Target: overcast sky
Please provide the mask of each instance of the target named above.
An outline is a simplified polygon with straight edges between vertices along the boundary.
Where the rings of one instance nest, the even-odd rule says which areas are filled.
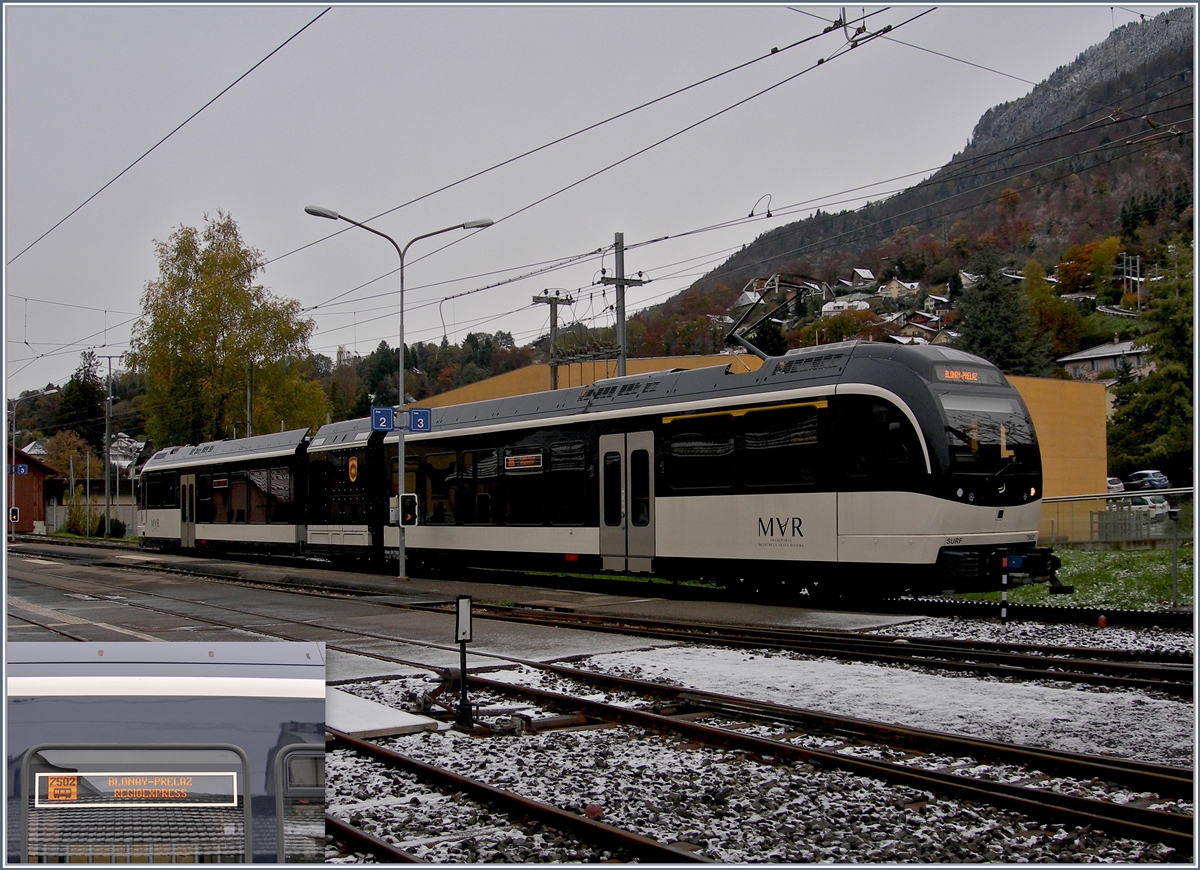
[[[204,216],[227,210],[270,263],[258,280],[277,294],[299,300],[317,324],[312,350],[334,358],[339,347],[366,355],[384,339],[396,345],[398,280],[396,251],[377,235],[305,214],[307,204],[323,205],[370,224],[404,245],[410,238],[467,220],[492,217],[497,225],[481,231],[444,234],[412,245],[406,264],[406,340],[441,341],[439,300],[478,289],[440,307],[451,343],[472,331],[510,331],[520,345],[548,330],[549,305],[531,305],[544,288],[560,288],[579,298],[574,316],[594,325],[611,324],[612,291],[596,287],[602,265],[612,274],[614,232],[624,232],[626,273],[644,272],[652,283],[628,291],[631,313],[673,295],[761,233],[810,214],[817,206],[834,212],[913,184],[962,149],[987,108],[1023,95],[1114,28],[1172,7],[1131,5],[865,7],[867,33],[892,26],[888,35],[849,49],[842,27],[819,36],[838,6],[4,6],[4,255],[7,395],[66,381],[78,365],[80,353],[120,354],[126,351],[145,283],[158,275],[154,248],[180,225],[202,227]],[[758,62],[409,205],[405,203],[654,99],[765,55]],[[33,246],[28,247],[182,123],[188,123]],[[521,279],[536,268],[605,249],[568,267]],[[190,121],[186,120],[272,52],[280,49]]]

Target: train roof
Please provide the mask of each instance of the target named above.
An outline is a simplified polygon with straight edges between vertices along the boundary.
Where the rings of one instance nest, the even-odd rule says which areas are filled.
[[[880,362],[896,363],[929,382],[934,366],[943,363],[963,364],[992,370],[996,384],[1005,382],[998,369],[982,358],[951,347],[930,345],[908,346],[855,340],[790,350],[785,355],[766,359],[758,370],[747,369],[736,356],[729,365],[690,369],[675,369],[600,380],[590,385],[432,408],[432,432],[418,436],[409,433],[406,440],[438,436],[447,432],[547,418],[559,420],[607,411],[655,407],[721,397],[767,395],[778,390],[851,383],[876,383],[880,377]],[[341,447],[358,442],[365,443],[372,431],[369,417],[322,425],[308,446],[309,450]],[[394,431],[386,434],[385,441],[396,442],[400,433]]]
[[[207,696],[324,698],[325,647],[319,642],[257,643],[223,642],[219,643],[181,642],[158,644],[128,642],[55,644],[32,642],[9,643],[7,653],[8,693],[10,697],[121,696]]]
[[[308,428],[303,428],[240,439],[206,442],[196,446],[188,445],[158,450],[145,465],[142,472],[162,470],[180,466],[194,466],[249,459],[258,459],[293,455],[302,447],[309,432]]]
[[[997,384],[1004,378],[990,362],[966,352],[943,346],[907,346],[854,340],[791,350],[784,355],[765,359],[758,370],[740,370],[737,356],[729,365],[690,369],[677,369],[599,380],[587,387],[576,387],[442,407],[432,409],[432,429],[427,438],[449,431],[547,418],[559,420],[607,411],[656,407],[719,398],[765,396],[780,390],[851,383],[877,383],[882,376],[881,362],[898,364],[928,382],[933,379],[933,366],[947,363],[964,364],[993,370]],[[344,426],[343,439],[351,432],[370,434],[370,420],[365,418],[331,426]],[[387,440],[396,441],[398,433],[388,433]]]

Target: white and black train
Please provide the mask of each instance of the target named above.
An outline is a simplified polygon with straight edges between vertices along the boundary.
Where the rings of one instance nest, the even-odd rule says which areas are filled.
[[[404,530],[410,572],[470,566],[593,573],[610,572],[707,579],[749,589],[841,592],[999,589],[1003,573],[1011,583],[1056,581],[1057,557],[1036,545],[1042,482],[1040,452],[1030,416],[1019,394],[998,369],[979,357],[946,348],[847,342],[791,351],[750,372],[736,360],[726,367],[669,371],[598,381],[595,385],[433,409],[431,431],[406,435],[404,493],[416,493],[416,526]],[[144,466],[139,536],[143,544],[219,551],[272,549],[329,558],[357,557],[383,564],[398,557],[399,533],[398,432],[375,432],[366,418],[325,425],[309,440],[303,430],[161,451]]]

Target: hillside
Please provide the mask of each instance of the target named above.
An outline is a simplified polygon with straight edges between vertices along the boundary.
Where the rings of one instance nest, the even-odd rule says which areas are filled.
[[[938,172],[904,192],[854,211],[816,214],[765,233],[679,295],[638,315],[631,335],[645,340],[630,352],[651,354],[686,351],[670,338],[680,333],[679,320],[695,321],[699,312],[723,313],[751,279],[779,273],[805,275],[834,284],[858,265],[875,270],[885,262],[885,276],[944,285],[981,248],[992,247],[1018,267],[1033,257],[1050,275],[1069,248],[1118,235],[1129,254],[1150,253],[1175,227],[1168,223],[1192,204],[1193,9],[1181,8],[1140,23],[1125,25],[1057,71],[1021,99],[991,108],[978,122],[968,145]]]

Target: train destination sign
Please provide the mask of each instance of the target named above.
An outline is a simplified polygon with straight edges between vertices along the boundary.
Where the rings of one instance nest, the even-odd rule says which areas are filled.
[[[985,369],[970,368],[961,366],[937,365],[933,370],[938,380],[946,382],[974,385],[986,384],[991,385],[1001,385],[996,372]]]
[[[72,807],[76,808],[153,807],[234,807],[238,806],[237,773],[156,772],[112,772],[38,773],[35,806],[39,808]]]

